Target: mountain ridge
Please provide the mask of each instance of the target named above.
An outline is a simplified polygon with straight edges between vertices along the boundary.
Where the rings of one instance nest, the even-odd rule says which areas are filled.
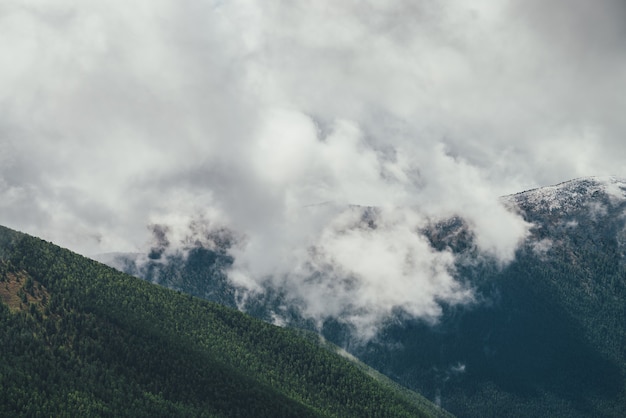
[[[434,224],[424,231],[434,249],[450,251],[458,256],[457,278],[476,290],[477,303],[460,307],[444,306],[440,323],[434,325],[399,317],[391,320],[374,340],[364,345],[351,343],[350,329],[333,319],[323,323],[320,333],[369,365],[407,386],[423,393],[460,416],[518,416],[523,409],[526,415],[551,416],[626,416],[626,302],[626,270],[625,179],[613,176],[579,178],[502,197],[501,201],[531,225],[529,235],[518,249],[514,261],[503,268],[485,258],[477,259],[473,235],[461,217]],[[152,266],[164,285],[171,279],[184,291],[186,284],[180,281],[183,276],[195,278],[188,290],[200,287],[211,290],[206,294],[223,303],[235,303],[228,296],[232,290],[225,275],[219,271],[203,276],[202,257],[193,256],[188,263],[181,259],[177,268],[163,264]],[[275,309],[293,326],[317,329],[285,303],[280,289],[270,289],[258,300],[249,299],[246,310],[270,322]]]
[[[0,302],[0,328],[7,337],[0,341],[0,416],[238,416],[451,416],[414,393],[399,391],[363,372],[360,368],[326,349],[303,338],[295,331],[276,327],[225,307],[150,284],[36,238],[0,226],[0,284],[21,298],[11,306]]]

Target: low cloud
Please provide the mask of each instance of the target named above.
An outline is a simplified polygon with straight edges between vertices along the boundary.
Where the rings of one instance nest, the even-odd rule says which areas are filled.
[[[332,312],[367,333],[395,309],[427,319],[437,317],[440,303],[466,303],[472,294],[454,279],[454,257],[445,250],[434,250],[418,229],[431,222],[459,215],[468,224],[479,252],[506,265],[530,227],[501,203],[497,196],[584,175],[621,174],[625,149],[626,124],[621,114],[626,98],[618,93],[626,83],[626,56],[621,45],[626,26],[624,2],[605,0],[590,5],[584,2],[486,1],[471,5],[463,2],[350,0],[309,4],[271,0],[261,4],[244,0],[174,2],[170,0],[102,3],[61,0],[50,4],[32,1],[6,3],[0,21],[0,46],[9,64],[0,69],[0,214],[3,224],[49,239],[84,254],[155,249],[154,257],[192,245],[220,246],[225,239],[235,260],[231,279],[253,290],[269,280],[281,284],[309,315],[318,319]],[[146,225],[162,227],[163,239],[155,247]],[[371,208],[374,227],[361,224],[363,208]]]

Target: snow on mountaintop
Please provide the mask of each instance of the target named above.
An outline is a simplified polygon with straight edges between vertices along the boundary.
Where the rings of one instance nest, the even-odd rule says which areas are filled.
[[[511,204],[523,207],[541,207],[545,210],[551,211],[555,210],[566,211],[572,209],[579,208],[589,202],[590,198],[601,199],[613,205],[617,204],[626,200],[626,179],[613,176],[605,177],[587,177],[575,179],[554,185],[530,190],[504,197],[503,200],[505,204]]]

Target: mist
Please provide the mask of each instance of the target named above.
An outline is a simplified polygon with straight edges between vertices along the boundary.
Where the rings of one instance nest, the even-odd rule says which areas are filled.
[[[626,55],[622,47],[626,6],[617,1],[584,2],[482,1],[471,5],[458,1],[363,1],[315,2],[187,1],[85,2],[62,0],[51,4],[39,1],[7,2],[1,7],[0,46],[7,63],[0,71],[0,221],[5,225],[51,240],[86,255],[115,251],[149,252],[153,225],[161,226],[163,252],[182,250],[192,245],[216,246],[215,236],[229,237],[228,250],[234,258],[231,281],[254,292],[269,282],[286,288],[305,314],[319,321],[336,314],[368,336],[397,309],[415,317],[435,321],[443,303],[472,303],[472,291],[455,278],[453,253],[433,249],[421,231],[426,224],[453,216],[462,216],[473,233],[479,253],[504,265],[514,259],[516,249],[531,227],[501,204],[499,196],[586,175],[620,175],[626,150],[623,89],[626,83]]]

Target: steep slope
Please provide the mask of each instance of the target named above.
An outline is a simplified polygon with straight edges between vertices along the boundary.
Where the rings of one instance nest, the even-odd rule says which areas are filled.
[[[385,344],[372,343],[356,352],[359,357],[412,388],[420,390],[459,416],[616,416],[626,416],[626,312],[625,215],[624,182],[615,178],[595,179],[576,180],[551,187],[529,191],[504,198],[505,202],[534,224],[532,235],[519,250],[515,261],[503,270],[488,263],[460,265],[458,270],[476,289],[480,301],[474,306],[447,310],[440,324],[434,328],[414,321],[389,327],[381,339]],[[451,248],[462,256],[472,254],[471,236],[457,233],[464,228],[463,222],[450,222],[438,226],[432,234],[433,245]],[[402,345],[402,350],[389,350],[389,344]]]
[[[372,377],[360,367],[294,331],[275,327],[230,309],[147,283],[43,241],[0,227],[0,333],[0,416],[7,416],[290,416],[294,417],[321,416],[447,416],[444,412],[413,393],[403,391]]]
[[[503,198],[503,202],[534,225],[530,236],[517,252],[516,260],[504,268],[477,256],[472,234],[462,218],[454,218],[431,226],[424,231],[436,249],[451,249],[458,257],[458,277],[476,290],[477,304],[461,307],[444,306],[444,314],[437,326],[397,317],[376,339],[365,345],[353,344],[349,329],[337,321],[329,320],[321,331],[326,338],[345,347],[360,359],[403,384],[419,391],[460,416],[626,416],[626,181],[618,178],[583,178],[548,187],[527,191]],[[236,290],[226,281],[222,268],[232,262],[225,253],[196,248],[187,257],[171,256],[168,260],[150,261],[139,267],[126,257],[127,270],[147,279],[234,307]],[[268,289],[261,297],[247,299],[243,309],[270,322],[276,310],[294,326],[311,326],[282,297],[280,289]]]

